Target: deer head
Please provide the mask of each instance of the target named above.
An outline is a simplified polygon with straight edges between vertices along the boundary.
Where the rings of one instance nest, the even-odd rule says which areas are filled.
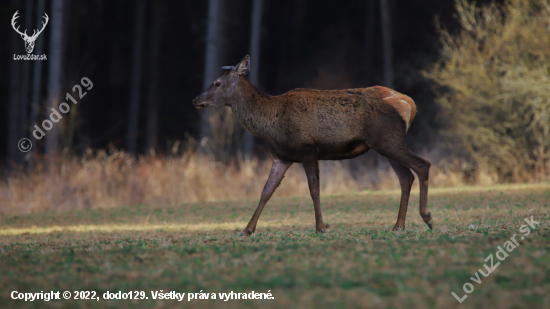
[[[45,21],[43,21],[42,29],[37,32],[37,30],[33,30],[33,35],[29,37],[26,33],[27,29],[23,32],[19,31],[19,25],[16,29],[16,19],[20,17],[16,14],[18,14],[18,11],[16,11],[12,18],[12,19],[11,23],[14,30],[21,35],[22,38],[25,42],[25,46],[27,53],[32,53],[33,50],[35,45],[35,41],[39,34],[43,31],[49,20],[48,14],[44,13],[44,17]]]
[[[235,66],[226,66],[222,67],[222,75],[217,79],[200,95],[192,102],[197,109],[205,108],[211,106],[217,107],[226,105],[230,102],[230,98],[233,96],[235,91],[238,87],[239,82],[242,76],[246,75],[250,69],[250,58],[248,54]]]

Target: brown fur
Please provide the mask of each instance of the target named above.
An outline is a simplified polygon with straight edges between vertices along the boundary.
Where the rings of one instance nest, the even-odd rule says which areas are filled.
[[[379,134],[375,128],[396,130],[406,134],[407,123],[402,114],[402,103],[395,104],[393,100],[382,100],[389,88],[379,86],[367,88],[336,90],[296,89],[278,96],[270,96],[262,94],[242,76],[241,78],[242,95],[251,105],[243,105],[238,102],[242,97],[236,98],[230,104],[237,120],[248,130],[253,134],[267,141],[280,157],[292,162],[300,162],[301,154],[311,148],[316,148],[320,160],[335,160],[353,158],[367,151],[371,142],[375,143]],[[408,99],[410,106],[415,106],[411,99],[404,95],[398,97]],[[398,118],[404,121],[394,121]],[[409,122],[413,120],[411,115]]]
[[[270,145],[274,160],[274,164],[257,209],[254,215],[243,233],[250,234],[254,231],[261,211],[282,179],[287,169],[294,162],[303,163],[314,204],[317,232],[324,231],[319,198],[318,160],[337,160],[353,158],[366,152],[372,148],[387,158],[399,178],[402,190],[401,204],[397,222],[394,229],[404,229],[406,212],[410,190],[414,177],[410,169],[416,172],[420,179],[420,213],[425,222],[431,227],[431,217],[427,210],[427,200],[428,178],[430,163],[409,151],[405,143],[406,133],[416,114],[416,106],[411,98],[396,91],[382,86],[340,90],[296,89],[277,96],[271,96],[262,93],[244,77],[249,68],[248,56],[235,67],[225,67],[225,73],[211,85],[207,91],[195,99],[194,104],[199,108],[224,105],[231,107],[234,115],[243,126],[254,135],[263,139]]]

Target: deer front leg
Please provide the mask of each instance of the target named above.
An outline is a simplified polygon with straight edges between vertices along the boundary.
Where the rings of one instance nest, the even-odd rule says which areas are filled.
[[[255,231],[257,222],[264,207],[271,197],[275,190],[280,184],[285,174],[288,169],[292,164],[292,162],[283,161],[274,155],[274,159],[272,167],[270,173],[269,177],[264,187],[259,204],[255,212],[246,227],[243,231],[239,236],[247,236],[252,235]]]
[[[306,173],[311,196],[314,204],[315,217],[316,221],[316,233],[325,233],[324,228],[320,203],[320,193],[319,174],[319,170],[317,154],[306,155],[302,160],[302,163]]]

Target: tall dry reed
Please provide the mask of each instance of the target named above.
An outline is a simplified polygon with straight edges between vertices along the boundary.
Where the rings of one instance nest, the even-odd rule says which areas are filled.
[[[97,152],[88,151],[83,157],[63,160],[46,172],[39,168],[31,174],[14,173],[0,182],[0,213],[26,213],[47,210],[60,210],[94,208],[106,208],[127,205],[147,204],[164,205],[179,205],[184,203],[240,199],[258,199],[268,176],[271,165],[270,160],[244,159],[228,164],[221,163],[208,156],[189,150],[180,155],[140,157],[136,159],[121,151]],[[322,161],[320,167],[321,191],[324,196],[368,189],[399,189],[398,180],[387,163],[367,167],[360,160],[354,163],[360,167],[351,167],[350,161]],[[310,195],[304,171],[300,164],[293,164],[274,196],[283,196]],[[455,186],[464,184],[464,178],[461,173],[434,165],[431,172],[431,186]],[[498,181],[494,175],[487,175],[479,178],[490,184]]]
[[[256,160],[242,160],[236,164],[227,165],[192,151],[187,151],[183,155],[163,157],[155,156],[134,158],[123,152],[116,151],[110,154],[100,151],[93,155],[89,155],[79,159],[64,160],[55,168],[50,168],[50,172],[37,172],[29,175],[21,174],[12,176],[0,184],[0,211],[6,213],[24,213],[48,209],[97,208],[142,204],[175,205],[185,203],[258,197],[270,169],[270,163]],[[300,171],[295,168],[290,170],[282,185],[278,190],[277,195],[299,195],[308,193],[307,183]],[[332,174],[340,181],[324,183],[324,188],[329,192],[341,192],[356,188],[351,181],[346,181],[342,172]]]

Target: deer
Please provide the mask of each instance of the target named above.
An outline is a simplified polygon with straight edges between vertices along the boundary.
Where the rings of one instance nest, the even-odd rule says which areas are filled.
[[[316,233],[325,233],[325,227],[322,216],[320,200],[319,160],[341,160],[354,158],[372,149],[386,157],[399,180],[401,191],[400,205],[394,231],[404,230],[410,192],[415,178],[411,171],[415,172],[419,179],[420,195],[419,207],[420,215],[429,228],[432,229],[432,216],[427,210],[428,189],[430,162],[416,155],[408,149],[405,140],[408,129],[417,112],[416,105],[411,98],[394,90],[382,86],[337,90],[321,90],[298,88],[280,95],[272,96],[263,93],[244,77],[250,70],[250,58],[248,54],[235,66],[225,66],[221,68],[222,74],[201,94],[193,100],[193,104],[197,109],[226,106],[230,107],[235,118],[242,126],[255,136],[265,140],[269,146],[273,161],[270,173],[261,195],[259,203],[250,221],[239,236],[249,236],[255,233],[258,220],[263,209],[281,182],[286,172],[293,163],[301,163],[305,171],[314,208]]]
[[[24,32],[19,31],[19,27],[18,25],[16,29],[16,19],[19,18],[18,13],[18,11],[16,11],[13,16],[11,22],[13,29],[19,34],[20,34],[25,43],[25,47],[28,54],[32,53],[33,50],[35,45],[35,42],[39,34],[41,34],[45,28],[49,20],[48,14],[44,13],[44,17],[42,17],[46,20],[42,22],[42,29],[38,30],[33,30],[33,35],[29,36],[26,33],[26,28]]]

